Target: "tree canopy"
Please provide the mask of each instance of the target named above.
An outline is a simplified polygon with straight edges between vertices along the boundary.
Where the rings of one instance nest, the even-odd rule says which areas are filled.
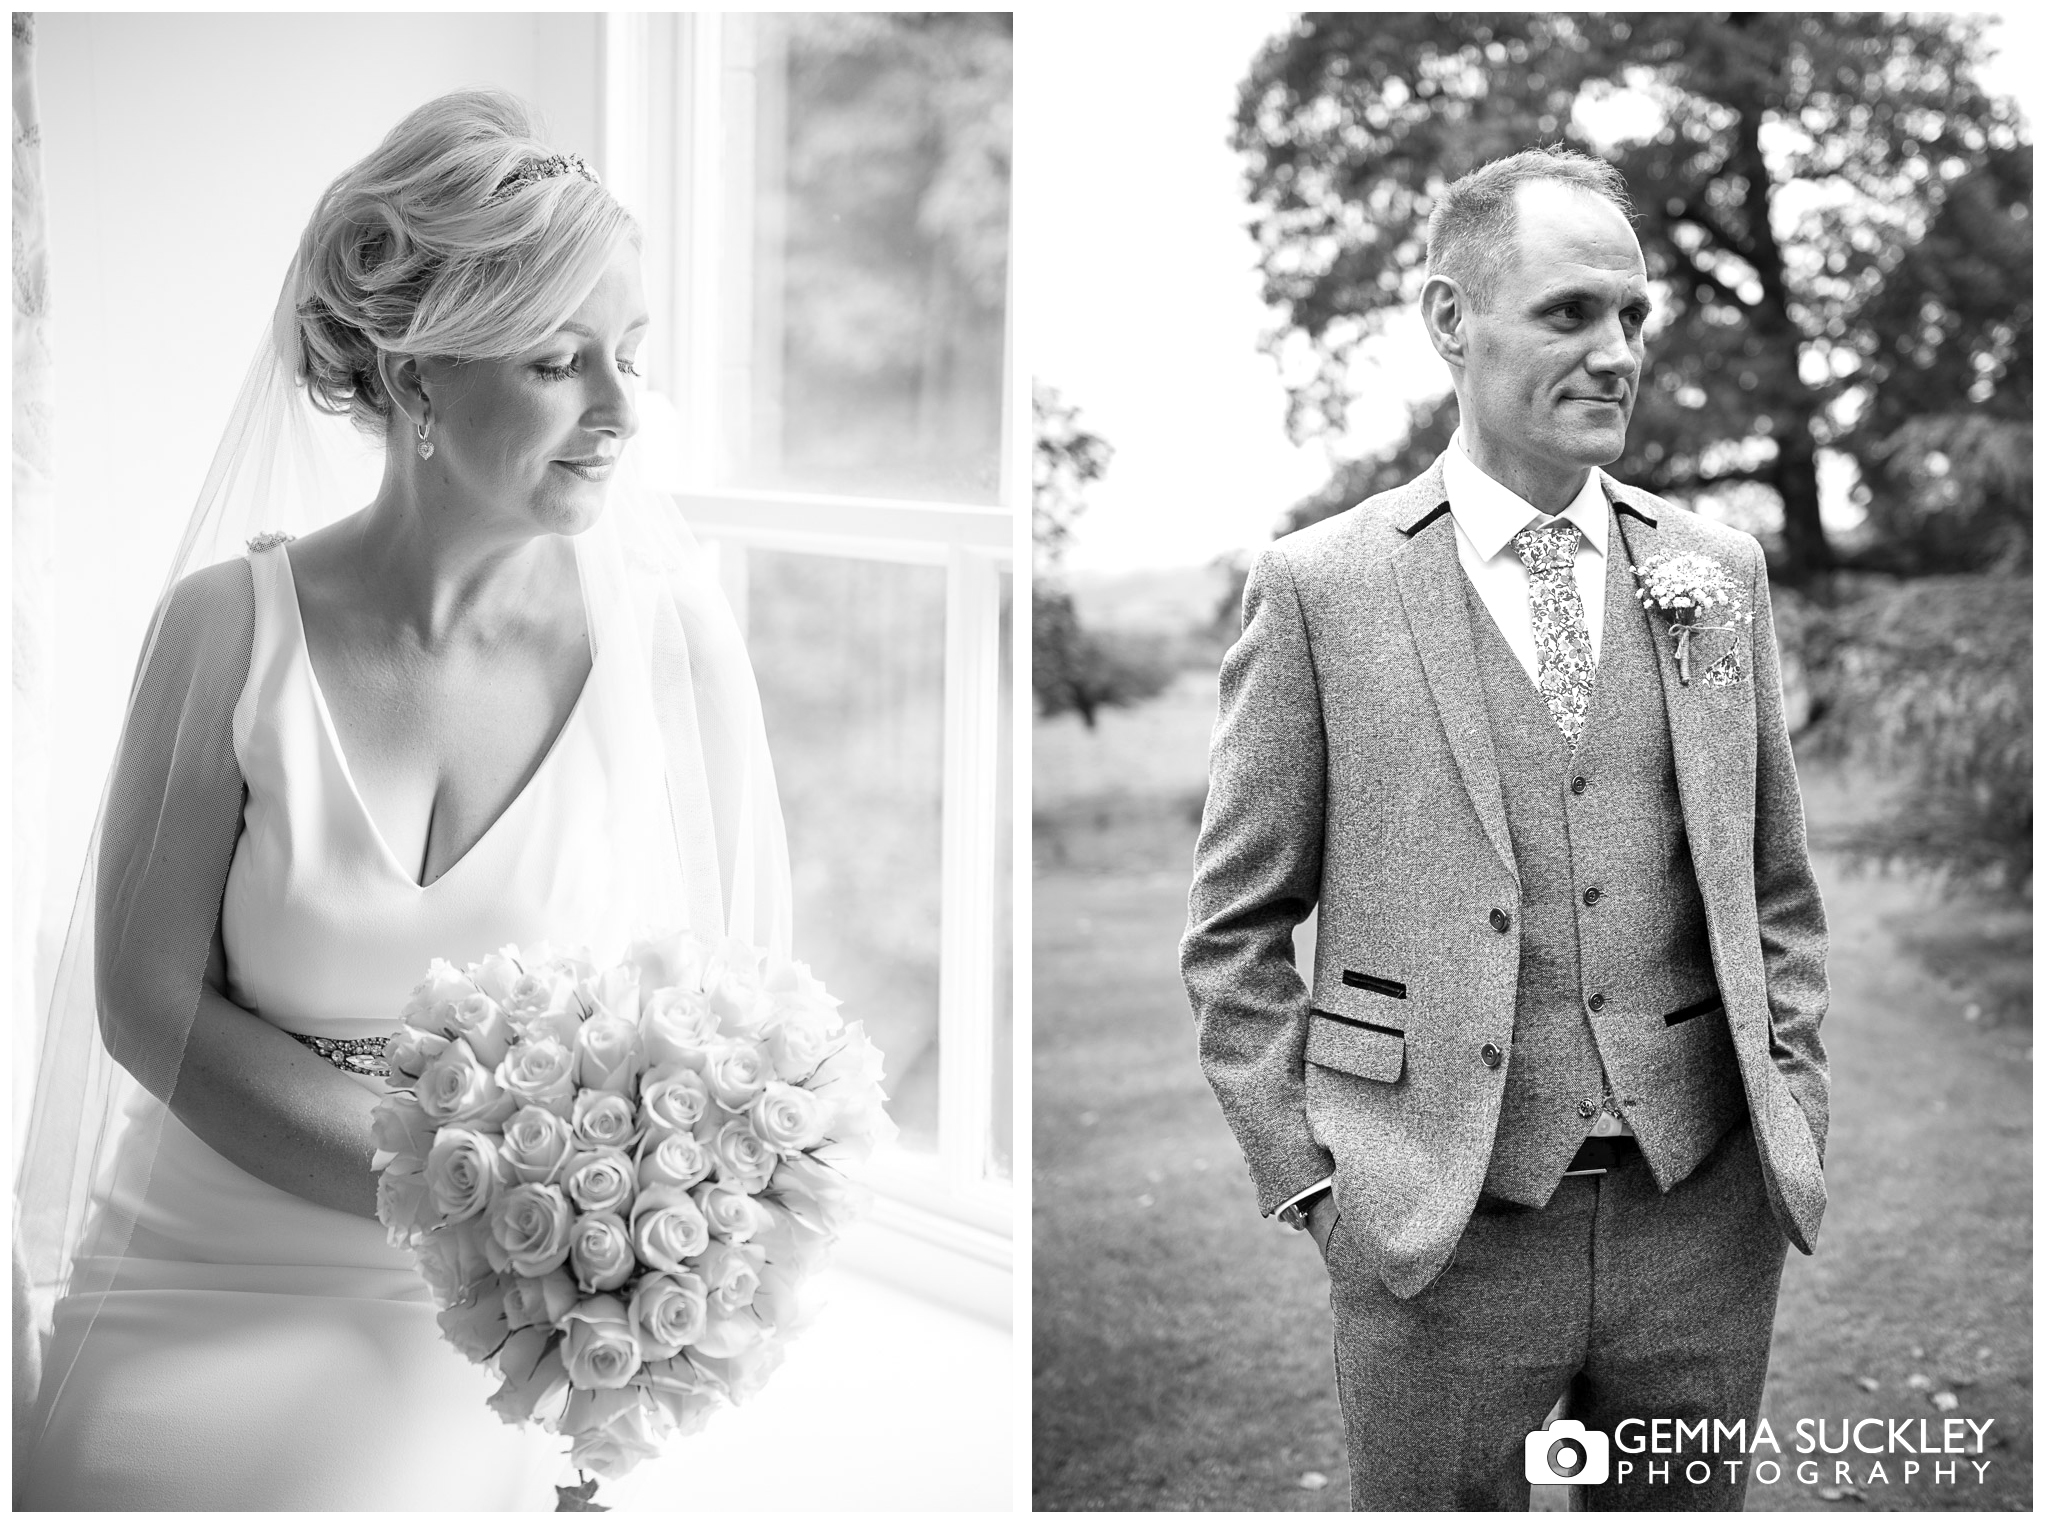
[[[1837,451],[1858,465],[1871,534],[1855,555],[1896,570],[1969,570],[2028,558],[2031,324],[2030,143],[2014,106],[1982,89],[1983,23],[1975,17],[1868,14],[1307,13],[1262,52],[1241,90],[1234,143],[1245,156],[1266,299],[1282,316],[1267,345],[1286,363],[1295,439],[1344,429],[1351,360],[1387,315],[1418,300],[1428,212],[1442,186],[1481,163],[1536,143],[1562,142],[1606,157],[1626,175],[1658,308],[1627,455],[1612,468],[1625,480],[1684,499],[1757,488],[1781,509],[1781,575],[1804,582],[1840,559],[1819,518],[1818,452]],[[1448,438],[1453,399],[1416,410],[1405,447],[1344,469],[1326,492],[1295,509],[1295,524],[1347,506]]]

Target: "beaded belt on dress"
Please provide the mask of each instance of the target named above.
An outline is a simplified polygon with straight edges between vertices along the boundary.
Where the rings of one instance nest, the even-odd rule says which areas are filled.
[[[347,1072],[374,1077],[387,1077],[390,1071],[384,1056],[384,1048],[389,1039],[385,1036],[362,1038],[331,1038],[291,1032],[294,1038],[337,1067]]]

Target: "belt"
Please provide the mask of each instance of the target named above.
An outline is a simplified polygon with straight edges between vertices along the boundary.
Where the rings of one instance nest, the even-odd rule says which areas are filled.
[[[1563,1173],[1565,1177],[1600,1175],[1619,1167],[1637,1155],[1639,1151],[1637,1139],[1631,1135],[1587,1136]]]

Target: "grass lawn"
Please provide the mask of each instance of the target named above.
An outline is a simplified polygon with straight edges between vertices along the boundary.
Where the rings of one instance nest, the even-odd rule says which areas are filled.
[[[1063,721],[1041,727],[1037,752],[1038,872],[1035,900],[1035,1498],[1039,1509],[1342,1509],[1348,1498],[1324,1275],[1307,1239],[1258,1219],[1242,1161],[1199,1070],[1176,958],[1212,689],[1190,681],[1134,715],[1110,714],[1092,736]],[[1825,1029],[1833,1070],[1830,1207],[1817,1257],[1789,1256],[1764,1409],[1793,1463],[1780,1483],[1750,1489],[1750,1509],[2028,1508],[2031,1496],[2029,915],[1937,899],[1915,882],[1850,875],[1819,861],[1833,927],[1833,1007]],[[1890,1418],[1948,1417],[1991,1418],[1985,1482],[1964,1462],[1957,1482],[1937,1482],[1928,1463],[1906,1485],[1896,1464],[1876,1479],[1858,1456],[1842,1486],[1829,1456],[1816,1483],[1795,1478],[1797,1419]],[[1814,825],[1855,808],[1869,792],[1855,781],[1812,776],[1805,788]]]

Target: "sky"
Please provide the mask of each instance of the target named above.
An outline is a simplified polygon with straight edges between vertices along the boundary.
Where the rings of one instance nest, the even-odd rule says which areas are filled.
[[[1285,396],[1274,361],[1257,347],[1273,316],[1261,301],[1238,157],[1228,144],[1237,87],[1260,44],[1284,28],[1292,12],[1269,6],[1202,7],[1197,25],[1163,26],[1150,8],[1056,6],[1033,11],[1020,37],[1019,79],[1027,79],[1019,141],[1018,265],[1026,364],[1115,448],[1110,470],[1092,487],[1067,564],[1072,571],[1103,573],[1204,564],[1222,553],[1263,544],[1280,513],[1325,482],[1331,467],[1322,445],[1292,446],[1284,432]],[[1344,451],[1358,454],[1399,437],[1408,400],[1445,391],[1448,374],[1412,318],[1394,325],[1377,350],[1378,368],[1364,380]],[[2016,95],[2036,122],[2042,83],[2021,61],[2034,55],[2038,28],[2014,19],[2003,22],[1989,88]]]

